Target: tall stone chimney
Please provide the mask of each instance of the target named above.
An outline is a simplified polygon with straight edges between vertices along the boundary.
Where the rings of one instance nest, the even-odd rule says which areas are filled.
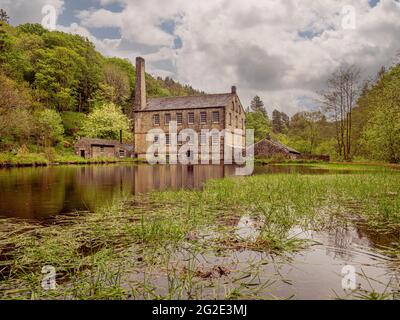
[[[232,86],[231,91],[232,94],[236,94],[237,92],[237,87],[236,86]]]
[[[142,110],[146,108],[147,104],[146,92],[145,73],[145,60],[141,57],[137,57],[136,60],[136,83],[135,92],[134,109],[137,110]]]

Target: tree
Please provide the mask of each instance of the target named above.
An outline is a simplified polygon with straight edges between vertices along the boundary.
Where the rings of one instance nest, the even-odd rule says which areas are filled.
[[[52,146],[58,142],[61,141],[64,133],[64,128],[62,124],[62,119],[60,115],[57,111],[48,109],[43,109],[45,110],[38,111],[34,113],[35,121],[35,130],[38,143],[44,147],[48,147]]]
[[[119,66],[113,63],[109,63],[104,66],[104,76],[105,84],[112,90],[108,93],[112,95],[109,98],[109,102],[122,106],[126,104],[128,99],[130,98],[131,91],[129,79],[129,74]]]
[[[330,119],[335,123],[336,129],[337,150],[339,157],[344,159],[346,161],[350,161],[352,154],[352,131],[353,127],[352,118],[353,111],[360,93],[359,83],[360,73],[359,69],[354,66],[342,66],[332,74],[328,81],[326,90],[321,93],[321,101],[323,109]]]
[[[84,123],[86,116],[85,114],[77,112],[76,112],[69,111],[61,113],[61,115],[65,132],[66,135],[74,140],[80,135],[83,123]]]
[[[62,114],[65,126],[64,135],[67,141],[72,141],[81,135],[82,122],[86,121],[87,115],[97,107],[115,101],[128,115],[135,86],[135,68],[129,60],[125,59],[103,57],[95,48],[94,44],[82,36],[47,30],[39,24],[25,24],[15,27],[7,23],[0,22],[0,149],[5,150],[14,150],[19,143],[27,144],[34,143],[47,146],[65,139],[60,134],[59,119],[56,119],[55,114]],[[156,97],[176,95],[198,95],[202,93],[187,85],[182,85],[171,79],[157,79],[146,73],[147,92],[150,97]],[[109,124],[111,130],[107,133],[107,125],[103,126],[99,136],[118,138],[120,128],[113,128],[115,122],[113,118]],[[131,134],[125,117],[123,123],[126,139]],[[50,132],[55,127],[56,136],[51,136]],[[40,120],[42,111],[47,120]],[[2,15],[3,20],[7,20],[5,11]],[[55,111],[47,113],[46,109]],[[100,118],[99,123],[105,120]],[[94,121],[94,127],[98,124]]]
[[[251,106],[250,107],[253,112],[260,112],[265,116],[263,117],[268,118],[268,114],[265,108],[264,103],[259,96],[255,96],[251,102]]]
[[[382,76],[381,80],[369,91],[365,98],[368,102],[369,118],[364,130],[363,137],[363,143],[366,148],[369,155],[376,160],[387,161],[395,163],[400,163],[400,93],[399,89],[400,85],[400,66],[397,66]]]
[[[31,113],[26,108],[18,107],[19,108],[14,108],[8,112],[0,115],[0,150],[9,150],[19,145],[26,144],[29,142],[34,122]]]
[[[246,112],[246,128],[249,129],[254,129],[255,138],[255,142],[257,142],[261,140],[266,138],[271,132],[271,126],[270,121],[261,110],[259,110],[254,112],[250,111]]]
[[[110,139],[115,140],[119,139],[120,130],[122,130],[125,141],[131,141],[132,137],[129,120],[126,115],[122,113],[121,109],[114,104],[110,103],[111,104],[104,104],[95,108],[92,113],[89,114],[83,123],[82,130],[85,136],[93,138]]]
[[[38,49],[35,57],[36,59],[34,66],[35,76],[34,87],[40,97],[40,101],[45,104],[46,107],[55,108],[59,111],[64,111],[73,110],[77,103],[77,92],[81,67],[83,64],[83,59],[77,53],[70,49],[62,47],[56,47],[53,49]]]
[[[318,145],[321,141],[320,135],[321,135],[322,128],[326,120],[325,116],[321,112],[317,111],[313,112],[309,111],[301,112],[296,114],[291,118],[290,125],[289,136],[292,138],[298,138],[302,139],[305,143],[303,148],[299,151],[310,154],[314,154],[316,149]]]
[[[0,22],[10,23],[9,22],[9,17],[6,12],[5,10],[1,9],[0,10]]]
[[[14,81],[6,76],[0,73],[0,115],[4,113],[12,110],[13,108],[28,107],[30,104],[31,96],[30,98],[29,91],[23,86],[19,85]]]
[[[274,110],[272,116],[272,124],[273,132],[276,133],[287,133],[290,123],[290,119],[288,115],[282,112],[277,111],[279,110]]]

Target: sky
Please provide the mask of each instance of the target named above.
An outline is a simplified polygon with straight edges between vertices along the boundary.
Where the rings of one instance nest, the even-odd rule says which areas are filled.
[[[108,56],[116,56],[129,59],[134,63],[136,56],[145,57],[147,71],[156,76],[169,76],[180,82],[209,93],[220,93],[229,92],[232,85],[236,85],[243,104],[247,107],[254,95],[260,95],[270,114],[275,108],[291,115],[299,111],[316,108],[317,92],[321,90],[332,72],[342,65],[356,64],[361,70],[364,78],[373,78],[382,66],[390,67],[400,49],[400,0],[201,0],[0,0],[0,7],[7,11],[13,25],[28,22],[41,23],[45,15],[41,11],[46,4],[52,6],[57,14],[56,30],[80,34],[94,42],[98,50]]]

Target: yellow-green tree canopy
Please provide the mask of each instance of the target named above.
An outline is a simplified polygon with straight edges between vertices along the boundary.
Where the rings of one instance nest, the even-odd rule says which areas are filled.
[[[123,132],[124,141],[128,142],[132,141],[132,134],[130,128],[130,123],[128,117],[124,115],[120,108],[114,104],[111,103],[98,106],[88,115],[84,121],[82,131],[86,137],[95,138],[118,140],[121,129]]]

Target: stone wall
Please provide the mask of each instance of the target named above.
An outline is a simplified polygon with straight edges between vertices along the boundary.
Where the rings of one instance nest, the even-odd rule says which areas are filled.
[[[236,94],[232,100],[225,109],[225,128],[233,133],[235,129],[239,129],[243,130],[243,135],[241,144],[244,148],[246,145],[246,125],[245,121],[246,119],[246,115],[244,109],[241,104],[240,100]]]
[[[122,144],[117,141],[110,140],[94,139],[83,138],[75,144],[74,148],[76,156],[83,156],[88,159],[92,158],[105,157],[131,157],[133,149],[131,145]]]
[[[92,146],[91,149],[91,157],[93,158],[106,157],[110,158],[111,157],[116,157],[116,151],[115,147],[107,146],[102,147],[98,146]]]
[[[162,130],[167,134],[169,130],[169,126],[164,119],[168,113],[173,121],[177,121],[177,114],[181,112],[183,119],[183,123],[177,126],[178,133],[184,129],[192,129],[196,131],[200,140],[200,134],[202,130],[211,130],[215,129],[219,131],[226,129],[232,131],[235,129],[239,129],[243,130],[242,142],[235,142],[244,146],[246,145],[245,132],[245,112],[240,102],[239,98],[236,94],[232,94],[232,98],[226,106],[222,107],[189,109],[176,110],[148,111],[144,110],[135,112],[134,119],[135,141],[134,146],[136,155],[140,158],[146,158],[146,154],[149,148],[154,143],[146,141],[147,133],[153,129],[158,129]],[[224,160],[224,139],[222,138],[220,142],[220,158]],[[203,111],[207,113],[207,123],[201,123],[200,115]],[[213,112],[219,111],[219,123],[213,123]],[[159,125],[154,125],[154,115],[159,115],[160,121]],[[189,114],[194,112],[194,124],[189,123]],[[212,143],[209,139],[210,153],[208,156],[211,156]],[[167,154],[170,152],[167,146]],[[199,142],[200,149],[200,141]]]
[[[135,152],[139,158],[145,158],[148,149],[152,144],[152,142],[147,142],[146,137],[148,132],[153,129],[159,129],[167,133],[169,132],[169,126],[165,121],[165,117],[168,113],[171,117],[171,121],[177,121],[177,114],[182,112],[183,123],[177,126],[178,133],[184,129],[191,129],[197,132],[200,140],[200,130],[211,130],[215,129],[220,131],[225,128],[225,114],[223,106],[216,108],[203,108],[196,109],[163,111],[139,112],[135,112]],[[207,112],[207,124],[202,124],[200,120],[200,112]],[[217,111],[218,111],[220,115],[219,123],[213,123],[212,114]],[[160,119],[160,125],[154,125],[154,115],[159,115]],[[194,124],[189,124],[189,113],[194,113]],[[223,141],[221,141],[221,155],[223,152]],[[209,141],[210,145],[211,147],[211,141]]]

